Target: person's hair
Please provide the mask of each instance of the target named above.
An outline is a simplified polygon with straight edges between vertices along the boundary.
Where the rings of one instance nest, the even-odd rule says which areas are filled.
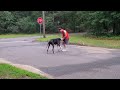
[[[63,28],[58,28],[59,30]]]
[[[57,28],[60,30],[60,29],[64,29],[65,31],[65,28],[61,27]]]

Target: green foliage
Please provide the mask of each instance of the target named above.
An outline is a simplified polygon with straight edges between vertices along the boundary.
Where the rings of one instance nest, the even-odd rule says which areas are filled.
[[[10,25],[12,26],[8,26],[7,29],[12,33],[19,33],[18,26],[14,25]]]
[[[35,31],[35,22],[31,22],[30,17],[23,17],[25,18],[20,18],[18,22],[17,23],[18,26],[21,31],[19,32],[26,33],[34,33]]]
[[[14,24],[14,17],[12,13],[8,11],[1,11],[0,14],[0,33],[7,33],[11,32],[11,29],[9,27]]]
[[[45,18],[46,32],[49,33],[54,33],[58,32],[58,27],[62,27],[68,30],[70,31],[68,32],[88,32],[97,36],[104,34],[108,35],[109,34],[120,35],[120,12],[118,11],[45,11]],[[39,25],[36,21],[38,17],[42,17],[42,11],[0,11],[0,34],[9,33],[35,33],[39,32]]]
[[[57,29],[54,24],[52,16],[50,17],[46,17],[46,32],[48,33],[52,33],[57,32]]]

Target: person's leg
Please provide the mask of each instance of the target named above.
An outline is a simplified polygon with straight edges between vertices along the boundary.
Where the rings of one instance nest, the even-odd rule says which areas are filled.
[[[64,48],[66,48],[66,44],[64,42],[63,46],[64,44]]]
[[[63,42],[64,49],[61,51],[66,51],[66,39],[64,39]]]
[[[66,45],[70,44],[69,43],[69,39],[66,39]]]

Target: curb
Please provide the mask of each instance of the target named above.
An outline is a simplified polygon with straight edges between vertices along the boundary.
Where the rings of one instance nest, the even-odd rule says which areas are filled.
[[[48,78],[49,79],[54,79],[53,76],[50,75],[45,73],[42,71],[38,69],[33,67],[34,66],[20,64],[15,64],[6,60],[2,58],[0,58],[0,63],[4,63],[9,64],[18,68],[22,68],[21,69],[29,71],[34,73],[39,74]]]

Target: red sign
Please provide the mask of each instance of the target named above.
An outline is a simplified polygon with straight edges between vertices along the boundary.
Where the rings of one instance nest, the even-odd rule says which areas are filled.
[[[40,16],[37,20],[38,23],[41,24],[42,24],[43,20]]]

